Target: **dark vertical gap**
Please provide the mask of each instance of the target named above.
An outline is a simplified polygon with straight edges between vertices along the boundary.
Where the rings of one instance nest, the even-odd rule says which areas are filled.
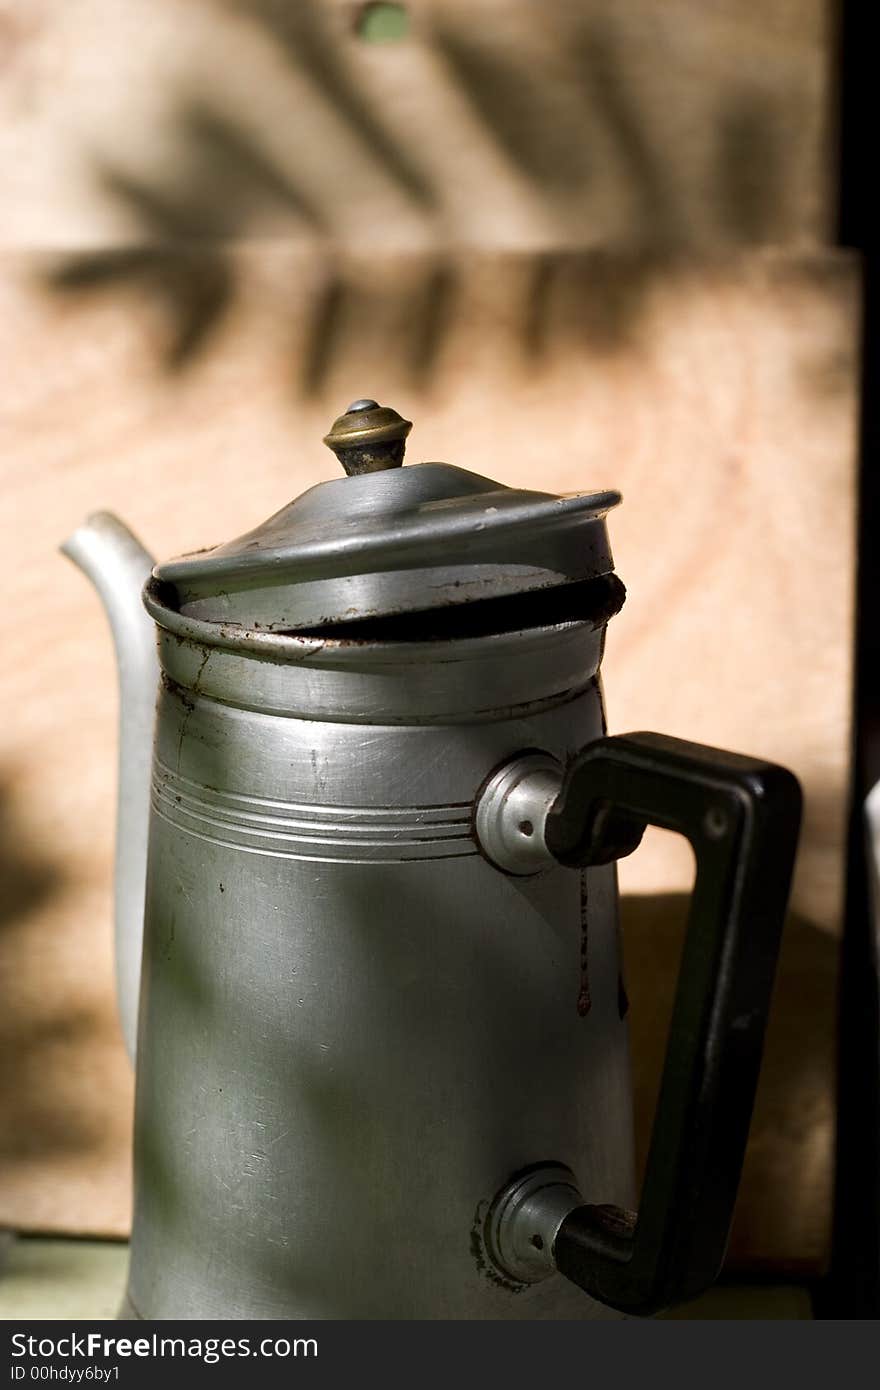
[[[864,1319],[880,1314],[880,1011],[878,1007],[878,961],[870,905],[867,847],[862,809],[866,793],[880,777],[880,475],[877,464],[880,441],[880,268],[878,262],[876,199],[872,198],[873,161],[869,145],[876,113],[870,96],[876,79],[871,6],[863,0],[839,0],[837,42],[836,142],[839,173],[837,242],[860,252],[863,258],[862,381],[860,413],[852,787],[839,1002],[838,1112],[834,1229],[830,1275],[815,1299],[818,1317]]]

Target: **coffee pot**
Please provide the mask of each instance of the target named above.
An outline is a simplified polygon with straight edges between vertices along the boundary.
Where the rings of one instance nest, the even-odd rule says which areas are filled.
[[[326,439],[346,473],[315,486],[241,538],[157,565],[116,517],[97,513],[63,547],[98,587],[113,626],[119,666],[121,725],[116,894],[118,978],[122,1027],[136,1064],[135,1198],[126,1317],[152,1319],[589,1319],[655,1312],[708,1286],[723,1258],[744,1152],[798,830],[801,794],[793,775],[769,763],[650,733],[607,737],[599,671],[607,623],[623,603],[604,518],[621,499],[613,490],[560,496],[514,488],[442,462],[401,466],[410,424],[389,408],[360,399],[336,421]],[[635,851],[647,824],[681,832],[694,848],[696,874],[644,1184],[635,1194],[630,1066],[617,927],[616,860]]]

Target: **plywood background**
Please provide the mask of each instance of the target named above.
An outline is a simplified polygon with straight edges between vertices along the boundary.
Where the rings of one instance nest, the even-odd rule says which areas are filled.
[[[552,5],[554,23],[536,21],[537,8],[492,0],[477,31],[457,4],[412,4],[413,34],[404,44],[373,49],[354,40],[355,6],[211,3],[119,5],[0,2],[0,44],[6,41],[0,151],[10,172],[0,240],[0,459],[6,571],[15,614],[0,675],[0,798],[4,890],[0,928],[0,1221],[30,1229],[126,1232],[131,1081],[113,1016],[110,930],[115,694],[109,639],[97,601],[55,548],[90,509],[116,509],[161,557],[230,537],[337,468],[319,438],[348,399],[373,394],[413,418],[412,458],[441,458],[518,484],[562,490],[619,486],[626,501],[612,519],[612,541],[630,599],[609,633],[605,675],[611,729],[650,727],[787,761],[804,781],[808,810],[768,1054],[732,1251],[742,1261],[817,1270],[827,1253],[832,1125],[833,1009],[849,735],[858,268],[822,246],[831,178],[824,149],[829,56],[826,12],[820,5]],[[623,870],[628,968],[643,1136],[653,1099],[690,864],[673,839],[656,834]],[[527,122],[477,99],[486,63],[495,63],[494,92],[522,68],[528,54]]]
[[[827,236],[834,196],[834,172],[828,156],[835,10],[829,0],[485,0],[406,0],[410,31],[402,43],[365,44],[357,33],[365,5],[353,0],[70,0],[0,0],[0,161],[4,170],[3,240],[20,245],[101,246],[153,235],[279,234],[352,248],[422,247],[457,244],[515,247],[651,246],[665,250],[820,242]]]

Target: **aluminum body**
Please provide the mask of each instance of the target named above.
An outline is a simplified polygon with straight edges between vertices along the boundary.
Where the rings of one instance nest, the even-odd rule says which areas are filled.
[[[221,629],[165,610],[154,591],[147,604],[160,625],[161,665],[148,866],[137,1074],[135,1202],[129,1315],[147,1318],[584,1319],[615,1316],[558,1275],[534,1286],[504,1283],[487,1262],[483,1227],[491,1198],[516,1170],[550,1160],[570,1167],[587,1202],[633,1205],[633,1153],[626,1025],[620,1014],[614,866],[579,872],[557,867],[523,878],[503,873],[480,854],[472,828],[473,804],[492,770],[521,752],[538,749],[562,761],[604,730],[598,671],[603,635],[583,623],[441,644],[331,642]]]

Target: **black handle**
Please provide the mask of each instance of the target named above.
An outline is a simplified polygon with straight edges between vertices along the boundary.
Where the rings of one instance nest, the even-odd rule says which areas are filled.
[[[606,863],[635,850],[648,823],[679,832],[692,842],[697,867],[656,1114],[638,1214],[611,1207],[581,1206],[564,1219],[553,1250],[557,1268],[594,1298],[626,1312],[647,1315],[697,1294],[713,1282],[723,1261],[750,1122],[768,1008],[798,836],[801,796],[797,779],[781,767],[656,734],[640,733],[598,740],[576,755],[546,822],[546,843],[559,862],[575,867]]]

